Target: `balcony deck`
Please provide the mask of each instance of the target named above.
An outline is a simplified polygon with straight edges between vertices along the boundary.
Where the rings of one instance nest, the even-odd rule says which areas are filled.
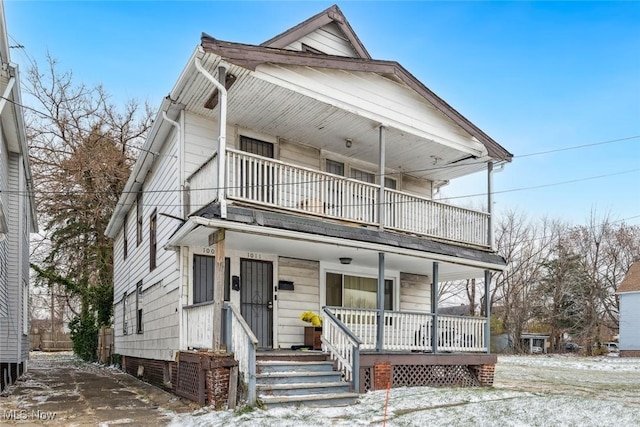
[[[372,184],[282,162],[228,148],[226,155],[226,198],[240,202],[366,225],[382,225],[387,229],[410,233],[454,243],[483,248],[488,248],[488,235],[489,214],[434,201],[429,199],[397,190],[385,189],[383,201],[379,196],[379,186]],[[217,160],[214,156],[189,178],[190,208],[192,212],[217,198]],[[377,208],[380,203],[382,210]]]

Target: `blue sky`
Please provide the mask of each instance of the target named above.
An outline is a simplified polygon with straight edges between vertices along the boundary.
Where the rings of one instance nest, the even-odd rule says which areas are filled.
[[[349,1],[337,3],[374,59],[396,60],[441,97],[515,155],[514,162],[495,175],[495,208],[498,213],[514,208],[535,218],[545,216],[579,224],[585,223],[592,209],[631,224],[640,224],[640,2],[364,2]],[[22,44],[25,49],[11,49],[12,59],[25,72],[31,58],[43,64],[47,49],[59,62],[61,69],[71,69],[78,83],[103,84],[117,104],[133,97],[157,107],[173,86],[203,31],[222,40],[258,44],[330,6],[334,2],[172,2],[168,1],[110,2],[27,1],[5,0],[5,13],[11,45]],[[482,193],[487,189],[483,173],[443,188],[443,195],[453,197]],[[521,155],[631,137],[619,142],[535,156],[517,158]],[[499,193],[505,191],[605,175],[611,176],[536,189]],[[456,199],[455,204],[483,204],[485,197]]]

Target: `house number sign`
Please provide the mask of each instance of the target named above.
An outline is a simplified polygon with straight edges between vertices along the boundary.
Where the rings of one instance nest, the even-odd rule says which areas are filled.
[[[209,247],[200,247],[199,250],[199,252],[205,255],[215,255],[215,248]]]
[[[248,251],[247,256],[250,260],[251,259],[261,260],[262,258],[262,254],[259,253],[249,252]]]

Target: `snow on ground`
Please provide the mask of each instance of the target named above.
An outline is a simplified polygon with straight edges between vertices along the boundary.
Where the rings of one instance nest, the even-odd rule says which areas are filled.
[[[591,426],[613,425],[628,426],[640,425],[640,359],[636,358],[545,356],[499,356],[494,388],[432,388],[428,387],[398,388],[390,391],[385,421],[386,391],[371,392],[362,396],[357,404],[348,407],[318,408],[305,407],[267,410],[253,409],[214,412],[204,408],[187,415],[171,415],[171,426],[318,426],[377,426],[386,423],[389,427],[436,425],[459,426]]]

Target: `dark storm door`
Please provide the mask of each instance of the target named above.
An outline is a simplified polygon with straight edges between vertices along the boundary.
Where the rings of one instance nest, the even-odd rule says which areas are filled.
[[[258,340],[259,347],[264,348],[273,348],[273,266],[271,262],[261,261],[246,259],[241,259],[241,286],[240,297],[241,313]]]

